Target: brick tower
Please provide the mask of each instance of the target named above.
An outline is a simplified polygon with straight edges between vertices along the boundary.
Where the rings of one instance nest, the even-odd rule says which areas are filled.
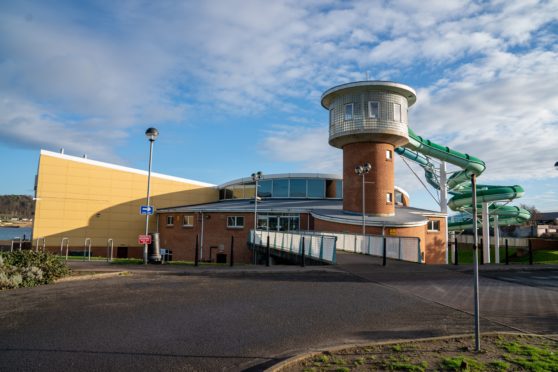
[[[382,81],[362,81],[337,86],[327,90],[322,96],[320,104],[329,111],[329,144],[343,150],[343,209],[349,212],[362,213],[362,176],[355,173],[355,167],[368,163],[372,166],[370,172],[365,175],[365,213],[374,216],[391,216],[395,215],[394,172],[394,148],[408,143],[408,122],[407,109],[416,102],[416,93],[412,88],[398,83]]]

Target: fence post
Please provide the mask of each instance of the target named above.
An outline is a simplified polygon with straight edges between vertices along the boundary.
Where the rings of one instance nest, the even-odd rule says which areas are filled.
[[[302,252],[301,267],[305,267],[305,238],[306,237],[302,236]]]
[[[266,267],[269,267],[270,265],[270,243],[269,236],[267,237],[266,252]]]
[[[386,238],[384,235],[383,240],[383,261],[382,266],[386,266],[387,262],[387,249]]]
[[[509,265],[509,258],[508,243],[508,239],[505,239],[505,264],[508,265]]]
[[[528,241],[529,257],[529,265],[532,265],[533,263],[533,254],[532,245],[532,241],[530,238]]]
[[[230,254],[230,265],[231,267],[234,266],[234,236],[231,235],[231,239]]]
[[[454,256],[455,254],[454,261],[455,261],[454,263],[455,265],[459,265],[459,259],[458,246],[458,242],[457,237],[455,237],[454,242]]]
[[[195,253],[195,263],[194,261],[195,266],[198,266],[198,255],[199,239],[199,235],[196,235]],[[210,255],[210,259],[211,261],[211,257]],[[210,253],[211,255],[211,252]]]

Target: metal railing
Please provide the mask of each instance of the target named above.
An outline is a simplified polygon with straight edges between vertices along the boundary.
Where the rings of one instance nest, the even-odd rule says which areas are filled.
[[[84,261],[86,257],[87,252],[88,253],[87,257],[89,262],[91,259],[91,238],[85,238],[84,245]]]
[[[112,238],[109,238],[107,241],[107,262],[111,262],[113,259],[113,249],[114,243]]]
[[[38,237],[36,241],[35,251],[38,252],[39,250],[39,246],[43,247],[42,248],[42,252],[45,252],[46,248],[46,238],[44,237]],[[41,242],[42,240],[42,244],[41,246]]]
[[[65,237],[64,236],[61,240],[60,251],[60,257],[64,256],[63,255],[63,251],[64,243],[66,243],[66,261],[68,258],[69,240],[69,238]]]
[[[267,239],[269,236],[270,246],[271,249],[277,250],[297,255],[309,257],[318,260],[330,263],[335,263],[336,259],[336,237],[332,236],[334,234],[314,234],[306,232],[284,232],[266,231],[258,230],[254,235],[254,230],[250,230],[249,237],[249,243],[263,246],[267,244]],[[304,246],[304,252],[301,251]]]
[[[421,253],[420,238],[416,237],[399,237],[375,235],[367,235],[343,233],[317,232],[312,232],[315,234],[325,234],[337,237],[337,242],[336,249],[341,251],[357,253],[382,257],[383,253],[384,238],[386,242],[386,257],[410,262],[424,263],[424,258]]]
[[[10,252],[13,252],[15,243],[17,240],[18,244],[19,242],[18,249],[20,252],[22,249],[22,245],[23,241],[21,237],[16,237],[12,239],[11,242]]]

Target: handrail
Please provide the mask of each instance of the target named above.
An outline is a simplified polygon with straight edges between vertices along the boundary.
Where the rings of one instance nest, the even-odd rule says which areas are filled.
[[[44,237],[38,237],[36,241],[35,251],[38,252],[39,250],[39,246],[42,239],[43,244],[42,245],[42,252],[44,252],[46,248],[46,238]]]
[[[113,247],[114,243],[112,238],[109,238],[107,241],[107,262],[112,262],[113,258]],[[109,256],[109,252],[110,250],[110,254]]]
[[[22,247],[22,238],[20,237],[14,237],[11,241],[11,246],[10,251],[13,252],[14,243],[18,238],[19,244],[18,250],[21,251]]]
[[[62,258],[63,252],[64,242],[66,242],[66,261],[68,258],[68,254],[69,242],[69,238],[67,237],[63,237],[61,241],[60,251],[60,255]]]
[[[88,251],[88,261],[92,260],[91,259],[91,238],[85,238],[84,247],[84,259],[85,261],[86,251]]]

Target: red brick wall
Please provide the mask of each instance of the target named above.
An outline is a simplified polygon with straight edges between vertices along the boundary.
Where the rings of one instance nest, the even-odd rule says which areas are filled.
[[[362,213],[362,177],[354,173],[355,166],[369,162],[372,166],[371,170],[365,177],[365,210],[366,214],[375,215],[393,215],[395,203],[394,184],[394,149],[393,145],[380,143],[364,142],[359,142],[346,145],[343,148],[343,209],[349,211]],[[386,193],[392,193],[392,203],[386,203]],[[386,159],[386,150],[392,151],[392,157],[390,160]]]
[[[441,217],[428,217],[429,220],[435,220],[439,221],[440,230],[436,232],[432,231],[427,231],[427,227],[425,227],[426,235],[426,262],[432,264],[445,264],[446,260],[446,235],[445,218]]]

